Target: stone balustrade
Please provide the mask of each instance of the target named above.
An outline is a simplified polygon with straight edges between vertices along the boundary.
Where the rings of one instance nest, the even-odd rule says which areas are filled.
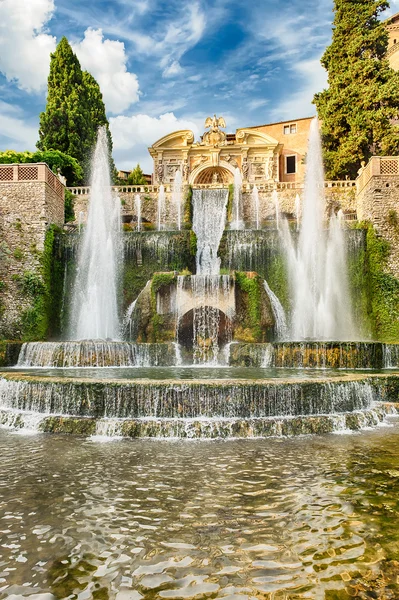
[[[397,177],[399,174],[399,157],[395,156],[385,157],[378,157],[374,156],[370,160],[368,164],[359,172],[359,176],[356,181],[357,193],[359,194],[367,185],[373,177],[388,176]]]
[[[256,185],[259,191],[288,190],[302,190],[304,187],[304,182],[258,182]],[[112,186],[112,190],[117,193],[159,194],[160,185],[124,185],[122,186]],[[350,188],[356,186],[356,181],[350,180],[343,180],[339,181],[324,181],[324,188]],[[222,188],[227,189],[230,184],[214,183],[209,184],[196,184],[194,189],[218,189]],[[67,188],[73,195],[90,195],[90,186],[82,186],[80,187],[71,187]],[[243,193],[252,191],[254,184],[243,182],[242,189]],[[167,183],[164,187],[165,193],[171,193],[173,186]]]
[[[51,170],[46,163],[25,163],[21,164],[0,164],[0,184],[38,182],[46,182],[58,197],[64,198],[65,188],[57,176]]]

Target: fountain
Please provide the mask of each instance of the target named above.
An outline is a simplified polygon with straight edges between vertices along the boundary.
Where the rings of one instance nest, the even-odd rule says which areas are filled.
[[[120,339],[120,326],[118,312],[118,287],[119,271],[122,260],[120,237],[121,224],[120,217],[121,207],[119,199],[113,196],[110,185],[109,153],[106,127],[101,127],[98,132],[98,136],[92,164],[91,198],[86,226],[83,235],[79,256],[76,279],[74,285],[69,338],[74,340],[95,339],[107,339],[116,340]]]
[[[234,230],[239,230],[244,229],[245,225],[242,219],[242,179],[241,172],[237,166],[234,171],[234,190],[232,212],[232,221],[229,227]]]
[[[177,230],[180,231],[181,229],[181,219],[182,197],[182,173],[179,168],[176,172],[173,185],[172,203],[175,207],[176,211],[176,216]]]
[[[163,216],[165,208],[165,189],[163,185],[161,183],[158,194],[157,211],[157,230],[160,231],[163,229]]]
[[[347,269],[347,263],[343,231],[339,221],[335,215],[331,215],[329,231],[325,230],[325,217],[324,176],[318,120],[314,119],[311,126],[307,159],[307,166],[301,224],[297,245],[285,221],[283,235],[288,267],[293,306],[291,321],[291,335],[294,340],[312,339],[317,340],[352,340],[358,338],[353,321]]]
[[[138,230],[124,233],[122,253],[119,200],[111,195],[105,130],[100,130],[94,155],[92,188],[88,219],[82,235],[63,234],[64,253],[68,258],[65,292],[77,258],[68,341],[25,342],[19,353],[18,365],[0,373],[0,424],[10,427],[83,434],[120,435],[128,437],[251,437],[319,433],[378,424],[393,409],[390,401],[398,395],[399,383],[392,370],[399,367],[399,353],[397,345],[358,342],[351,314],[346,247],[352,237],[363,240],[361,232],[344,232],[342,214],[330,215],[328,231],[325,227],[325,206],[318,124],[314,121],[310,140],[305,191],[301,210],[299,195],[295,202],[298,231],[290,231],[288,223],[280,217],[278,190],[271,194],[277,228],[260,230],[260,193],[255,185],[251,197],[255,230],[243,221],[242,175],[236,168],[231,226],[226,230],[228,195],[227,189],[194,189],[191,197],[192,231],[182,227],[182,173],[177,170],[170,203],[176,216],[174,232],[165,229],[166,191],[161,184],[151,232],[142,228],[142,198],[137,194],[134,199]]]

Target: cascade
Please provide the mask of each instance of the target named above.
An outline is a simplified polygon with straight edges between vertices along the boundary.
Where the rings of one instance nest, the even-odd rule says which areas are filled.
[[[99,127],[97,141],[92,163],[91,193],[87,221],[79,254],[76,278],[74,283],[69,337],[76,340],[91,339],[120,339],[120,328],[118,312],[117,287],[122,256],[120,213],[120,200],[112,196],[109,163],[109,151],[106,127]]]
[[[141,230],[142,223],[141,210],[141,198],[140,194],[136,194],[135,197],[135,207],[137,219],[137,231],[140,232]]]
[[[244,222],[242,219],[242,178],[241,173],[239,168],[237,167],[234,172],[234,190],[232,212],[232,221],[230,225],[231,229],[239,230],[245,228]]]
[[[137,301],[137,297],[129,306],[126,311],[124,319],[124,328],[125,336],[128,331],[129,333],[129,339],[133,338],[132,337],[132,326],[134,321],[133,316]]]
[[[255,218],[255,226],[256,230],[259,230],[260,226],[259,204],[259,194],[258,189],[256,185],[254,185],[252,192],[252,199]]]
[[[276,336],[278,341],[283,341],[287,338],[288,334],[288,330],[286,317],[284,309],[281,304],[278,298],[271,289],[268,284],[266,280],[264,280],[263,285],[266,292],[270,300],[275,321]]]
[[[160,231],[162,230],[164,226],[163,222],[163,218],[165,207],[165,189],[163,184],[161,184],[159,188],[157,206],[157,230]]]
[[[228,191],[221,189],[209,190],[194,190],[193,195],[193,230],[197,238],[196,275],[218,275],[220,271],[220,259],[217,255],[219,246],[224,230],[226,218],[226,211],[228,196]]]
[[[173,186],[172,199],[172,203],[176,210],[176,218],[177,228],[180,232],[181,228],[181,218],[182,196],[182,173],[179,168],[176,172],[174,181]]]
[[[311,339],[318,340],[347,340],[356,339],[356,331],[353,323],[351,301],[349,290],[345,242],[342,228],[337,218],[333,215],[330,220],[330,227],[327,233],[323,227],[325,207],[324,188],[324,177],[318,121],[314,119],[311,125],[304,196],[302,211],[302,220],[297,246],[292,238],[287,221],[283,227],[282,236],[286,254],[293,304],[291,324],[291,337],[295,340]]]
[[[301,200],[299,194],[297,194],[295,200],[295,212],[297,227],[297,231],[299,231],[300,226],[301,206]]]

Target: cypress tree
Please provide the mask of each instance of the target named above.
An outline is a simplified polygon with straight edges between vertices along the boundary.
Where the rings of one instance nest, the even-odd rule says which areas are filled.
[[[83,168],[85,182],[88,182],[90,158],[96,141],[98,126],[107,125],[110,153],[112,149],[112,139],[110,133],[101,91],[97,82],[89,72],[82,72],[78,58],[74,53],[66,37],[63,36],[51,58],[46,110],[40,116],[39,140],[36,146],[41,150],[58,150],[77,159]],[[111,172],[116,171],[111,158]]]
[[[398,129],[391,123],[399,114],[399,74],[390,68],[386,55],[388,43],[388,36],[384,23],[377,18],[389,5],[387,0],[335,0],[334,5],[335,13],[332,42],[323,55],[321,62],[328,73],[328,88],[314,97],[319,116],[322,120],[322,133],[326,173],[327,177],[333,179],[349,176],[355,179],[362,160],[367,161],[374,154],[386,155],[397,154],[399,147]]]

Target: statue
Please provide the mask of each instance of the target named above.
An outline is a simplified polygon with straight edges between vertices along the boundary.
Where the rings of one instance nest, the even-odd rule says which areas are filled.
[[[215,114],[213,118],[208,117],[205,122],[205,128],[210,128],[210,130],[204,133],[203,138],[202,144],[210,146],[221,146],[226,144],[226,136],[225,132],[221,131],[219,127],[225,128],[226,124],[223,117],[217,118]]]
[[[189,166],[187,160],[184,161],[183,170],[183,179],[186,180],[188,179],[189,171]]]
[[[212,184],[217,184],[218,182],[218,173],[215,171],[212,176]]]
[[[246,157],[243,161],[242,168],[243,179],[247,181],[249,169],[249,165],[247,160]]]

